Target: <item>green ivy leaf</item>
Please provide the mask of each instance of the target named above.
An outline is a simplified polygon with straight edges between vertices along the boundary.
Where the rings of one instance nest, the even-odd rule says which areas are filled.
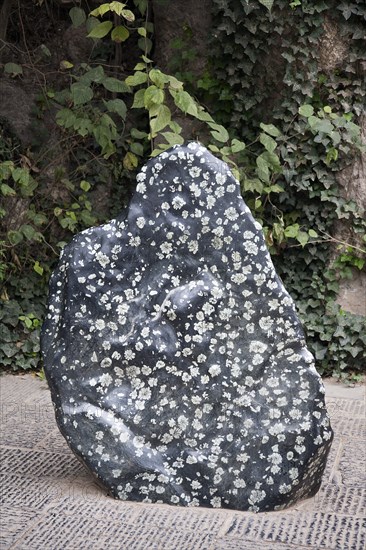
[[[197,112],[195,116],[198,120],[208,123],[214,123],[214,120],[208,112],[203,109],[200,105],[197,105]]]
[[[99,20],[96,18],[89,15],[86,21],[86,29],[88,33],[92,30],[99,24]]]
[[[127,77],[125,81],[128,86],[135,86],[143,84],[147,82],[148,78],[146,72],[136,71],[134,74]]]
[[[261,123],[260,126],[261,129],[266,133],[274,137],[277,137],[281,135],[281,133],[279,129],[275,126],[272,124],[267,124]]]
[[[122,10],[127,6],[125,5],[127,4],[116,1],[111,1],[113,2],[109,3],[109,7],[110,11],[111,11],[117,14],[117,15],[121,15],[122,14]]]
[[[258,193],[262,193],[263,191],[263,183],[260,179],[254,178],[253,179],[245,178],[243,184],[244,191],[253,191]]]
[[[165,138],[169,145],[170,146],[172,146],[176,144],[182,145],[184,142],[184,138],[178,134],[173,132],[163,132],[161,135]]]
[[[135,155],[142,156],[143,156],[144,152],[144,148],[142,144],[137,142],[133,142],[135,143],[131,143],[130,145],[131,153],[132,151]]]
[[[321,120],[321,119],[315,116],[311,115],[308,119],[308,123],[312,129],[315,129],[317,125],[318,125]]]
[[[269,167],[268,163],[262,155],[261,155],[257,157],[256,162],[257,167],[256,172],[260,180],[264,181],[265,183],[269,183],[270,181],[270,176]]]
[[[83,118],[76,118],[74,125],[74,129],[77,130],[78,134],[84,137],[93,132],[93,125],[92,121],[88,118],[81,117]]]
[[[212,129],[211,134],[216,140],[223,143],[227,142],[230,138],[230,137],[226,129],[221,125],[219,125],[215,123],[208,123],[209,127]]]
[[[260,4],[261,4],[266,7],[269,11],[271,10],[274,2],[274,0],[258,0]]]
[[[165,84],[169,82],[169,77],[157,69],[151,69],[149,72],[149,78],[156,86],[160,88],[164,88]]]
[[[6,357],[12,357],[18,353],[18,347],[15,345],[5,343],[3,344],[2,344],[0,350],[4,353]]]
[[[317,124],[316,129],[318,132],[322,132],[328,135],[332,135],[334,130],[334,127],[332,123],[328,120],[319,120],[321,121]]]
[[[0,164],[0,180],[5,180],[9,179],[11,175],[14,168],[14,164],[13,161],[6,161],[1,163]]]
[[[28,184],[30,179],[30,174],[28,170],[22,168],[16,167],[12,172],[12,176],[14,181],[18,183],[25,188]]]
[[[104,87],[106,89],[111,92],[122,93],[126,93],[130,91],[129,85],[125,82],[113,77],[106,77],[101,83]]]
[[[122,17],[128,21],[129,22],[133,22],[135,21],[135,17],[132,11],[127,9],[123,9],[121,12]]]
[[[143,132],[135,128],[132,128],[130,132],[132,138],[140,140],[143,139],[147,138],[148,134],[145,132]]]
[[[157,116],[150,121],[151,133],[155,135],[166,127],[170,123],[171,119],[171,113],[169,108],[165,105],[161,105],[158,111]]]
[[[148,0],[134,0],[135,5],[137,6],[142,16],[144,15],[147,9],[148,4]]]
[[[278,242],[279,243],[281,243],[283,241],[284,237],[284,228],[282,224],[277,222],[276,221],[273,225],[273,234]]]
[[[110,11],[110,4],[106,3],[102,4],[97,8],[90,12],[90,15],[95,17],[100,16],[102,16],[109,11]],[[119,9],[119,2],[112,2],[113,5],[116,5],[116,8]],[[117,10],[116,13],[118,13]]]
[[[41,213],[37,213],[32,217],[32,221],[35,225],[40,226],[45,224],[48,223],[48,218],[45,214]]]
[[[63,70],[68,70],[74,67],[73,63],[70,62],[66,60],[62,60],[60,63],[60,69]]]
[[[119,25],[120,26],[117,26],[112,30],[111,37],[112,40],[117,43],[121,43],[125,41],[129,38],[130,34],[127,28],[123,26]]]
[[[39,261],[35,261],[33,268],[35,272],[42,276],[44,272],[44,268],[39,264]]]
[[[277,144],[275,140],[271,137],[265,133],[261,133],[259,137],[259,139],[262,144],[269,153],[273,153],[277,146]]]
[[[303,105],[298,108],[298,112],[299,114],[308,118],[314,114],[314,109],[312,105],[306,104],[307,105]]]
[[[183,83],[179,80],[173,76],[169,75],[166,76],[168,76],[169,84],[169,88],[171,92],[175,91],[180,90],[183,88]]]
[[[143,52],[150,53],[152,49],[153,44],[149,37],[140,37],[138,41],[138,46]]]
[[[284,233],[287,238],[297,238],[300,228],[299,224],[293,224],[288,226],[284,229]]]
[[[135,154],[129,151],[130,152],[127,152],[123,160],[123,167],[129,171],[133,171],[138,165],[138,159]]]
[[[124,101],[118,98],[115,99],[107,101],[105,101],[106,108],[107,108],[109,112],[113,112],[118,114],[123,120],[125,120],[127,111],[127,107]]]
[[[70,128],[73,127],[76,117],[72,110],[68,109],[64,108],[66,109],[62,109],[56,114],[56,118],[57,124],[66,128]]]
[[[236,139],[233,139],[231,143],[231,149],[233,153],[237,153],[244,150],[245,148],[245,143]]]
[[[144,108],[144,99],[145,89],[143,88],[134,93],[134,100],[132,106],[132,108]]]
[[[150,157],[155,157],[162,153],[162,152],[167,150],[170,146],[169,144],[165,143],[159,143],[158,147],[156,148],[151,152]]]
[[[93,28],[89,33],[87,36],[91,38],[99,39],[104,37],[110,32],[113,27],[113,23],[110,21],[107,21],[100,23]]]
[[[77,83],[72,84],[70,88],[71,94],[72,99],[75,106],[82,105],[88,103],[93,97],[93,92],[91,88],[79,82],[75,82]]]
[[[268,187],[266,187],[265,186],[264,191],[268,193],[274,192],[272,193],[280,193],[284,191],[283,187],[277,184],[275,184]]]
[[[11,245],[15,246],[21,242],[23,241],[23,234],[19,231],[11,230],[7,232],[8,239]]]
[[[325,161],[328,166],[332,161],[336,161],[338,158],[338,150],[333,147],[331,147],[327,152],[326,159]]]
[[[85,209],[80,212],[80,217],[82,221],[86,226],[90,226],[95,225],[96,221],[95,215],[94,217],[91,213],[91,212],[86,209]]]
[[[142,62],[140,62],[136,64],[134,68],[134,71],[142,71],[146,70],[146,64]]]
[[[88,192],[89,191],[91,187],[90,183],[85,180],[82,180],[80,183],[80,187],[84,192]]]
[[[28,241],[29,239],[30,241],[35,239],[36,233],[35,229],[31,226],[27,224],[25,224],[20,227],[20,229],[21,231]]]
[[[84,10],[78,7],[74,7],[70,9],[69,14],[70,17],[72,22],[73,27],[77,28],[81,26],[86,20],[86,15]]]
[[[304,247],[308,242],[309,240],[309,234],[303,231],[299,231],[296,237],[296,238],[300,244]]]
[[[197,113],[197,108],[196,104],[194,100],[188,92],[181,90],[176,91],[174,90],[169,90],[174,100],[175,105],[183,112],[189,114],[193,116]]]
[[[16,193],[14,189],[13,189],[8,185],[4,183],[0,185],[1,193],[5,196],[12,196],[16,195]]]
[[[23,70],[21,66],[20,65],[15,63],[9,62],[4,65],[4,70],[5,74],[8,74],[14,77],[23,74]]]
[[[13,172],[13,177],[14,181],[17,181],[20,187],[20,192],[23,197],[29,197],[33,195],[33,191],[38,187],[38,182],[32,177],[27,169],[16,168]]]
[[[169,127],[172,131],[174,133],[180,134],[182,130],[182,128],[177,122],[172,120],[169,125]]]
[[[150,110],[153,106],[163,104],[165,95],[163,90],[154,85],[151,85],[145,90],[144,95],[144,105],[146,109]]]
[[[339,145],[341,141],[341,136],[340,132],[336,131],[331,131],[330,134],[330,136],[333,142],[333,145]]]

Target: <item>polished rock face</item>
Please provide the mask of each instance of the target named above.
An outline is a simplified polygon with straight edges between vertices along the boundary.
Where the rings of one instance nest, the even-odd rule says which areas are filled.
[[[241,197],[239,185],[227,166],[195,142],[184,146],[178,146],[148,162],[137,177],[137,190],[127,210],[108,224],[81,232],[65,249],[51,281],[48,314],[43,328],[42,343],[45,370],[54,401],[58,425],[73,451],[116,498],[138,501],[259,511],[279,509],[317,493],[332,438],[321,379],[317,373],[291,299],[274,270],[259,224],[255,222]]]

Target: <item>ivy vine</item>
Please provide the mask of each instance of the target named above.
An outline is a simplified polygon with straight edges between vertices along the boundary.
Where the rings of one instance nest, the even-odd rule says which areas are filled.
[[[364,214],[354,202],[344,200],[336,176],[357,154],[354,137],[357,132],[357,118],[362,112],[366,91],[362,66],[366,59],[363,43],[366,9],[364,1],[338,2],[331,0],[304,0],[292,2],[281,0],[271,1],[270,12],[251,0],[214,0],[215,12],[213,52],[210,68],[214,84],[211,91],[224,87],[231,98],[230,118],[226,107],[223,119],[242,140],[253,139],[261,122],[275,125],[281,133],[278,150],[282,171],[273,180],[284,190],[269,203],[262,203],[260,215],[273,227],[267,237],[276,266],[296,302],[320,372],[342,377],[347,370],[366,372],[366,318],[345,312],[336,303],[339,282],[351,274],[351,269],[363,269],[365,262],[365,234],[366,224]],[[332,240],[335,224],[345,219],[351,230],[350,241],[354,248]],[[304,243],[310,230],[322,237],[303,247],[291,243],[292,231],[303,231]],[[245,187],[244,192],[249,203],[262,190]],[[284,232],[290,239],[285,243],[273,242],[273,235]],[[276,222],[275,217],[282,217],[294,223],[286,230]],[[332,50],[337,45],[344,48],[340,64]]]

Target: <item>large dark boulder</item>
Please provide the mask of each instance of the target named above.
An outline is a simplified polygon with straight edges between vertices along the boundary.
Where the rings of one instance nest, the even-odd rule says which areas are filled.
[[[51,389],[59,427],[74,452],[117,499],[261,511],[281,508],[317,493],[333,436],[325,406],[323,385],[317,373],[291,299],[274,270],[259,224],[255,222],[241,197],[239,185],[227,167],[196,142],[174,148],[147,163],[137,177],[137,190],[128,208],[115,220],[77,235],[65,249],[51,281],[48,315],[43,328],[42,344],[46,375]]]

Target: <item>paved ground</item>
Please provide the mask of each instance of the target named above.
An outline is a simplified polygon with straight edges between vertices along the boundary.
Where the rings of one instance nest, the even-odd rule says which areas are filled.
[[[0,378],[1,396],[1,440],[2,514],[0,536],[0,549],[5,550],[260,550],[286,550],[315,549],[364,550],[366,546],[365,498],[366,492],[365,451],[366,447],[365,418],[365,387],[347,388],[330,383],[326,384],[328,406],[335,432],[335,438],[322,487],[317,496],[285,512],[255,514],[236,511],[182,508],[160,505],[147,505],[116,501],[106,496],[96,485],[68,448],[56,426],[47,384],[30,375],[20,376],[6,376]]]

